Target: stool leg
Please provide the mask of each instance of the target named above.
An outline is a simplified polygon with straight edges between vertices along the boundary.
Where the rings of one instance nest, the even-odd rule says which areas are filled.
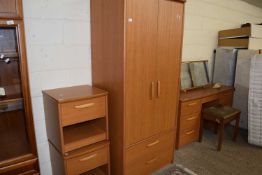
[[[221,151],[223,139],[224,137],[224,122],[220,120],[219,135],[218,143],[218,147],[217,150],[220,151]]]
[[[203,116],[201,116],[200,123],[199,137],[199,142],[202,142],[203,132],[203,125],[204,121]]]
[[[218,133],[218,125],[219,124],[215,123],[215,127],[214,130],[215,128],[214,133],[215,134],[217,135]]]
[[[233,141],[236,141],[239,130],[240,114],[239,113],[236,119],[235,126],[234,130]]]

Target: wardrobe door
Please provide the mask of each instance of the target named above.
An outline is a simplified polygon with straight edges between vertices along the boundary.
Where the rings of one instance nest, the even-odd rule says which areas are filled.
[[[153,135],[158,129],[156,120],[154,117],[154,104],[155,88],[156,84],[154,82],[156,75],[155,69],[156,65],[157,43],[158,7],[158,0],[127,0],[126,9],[126,49],[125,72],[125,146],[129,146]]]
[[[178,110],[179,79],[181,58],[181,54],[183,30],[183,22],[184,4],[179,2],[167,0],[159,0],[159,15],[158,19],[159,23],[158,28],[158,38],[157,77],[157,86],[156,113],[158,120],[161,125],[161,130],[167,130],[175,128],[175,123]]]

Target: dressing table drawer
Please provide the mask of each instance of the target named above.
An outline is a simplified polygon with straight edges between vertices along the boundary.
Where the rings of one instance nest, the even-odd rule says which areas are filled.
[[[180,130],[181,132],[186,129],[192,129],[199,128],[200,122],[200,113],[193,113],[195,114],[185,116],[181,116],[180,123]]]
[[[201,111],[201,100],[191,100],[193,101],[183,102],[181,105],[181,116],[183,116],[193,114]]]
[[[179,139],[180,137],[178,145],[180,147],[187,144],[192,142],[198,140],[199,136],[199,128],[195,128],[197,129],[191,129],[185,130],[180,134]]]

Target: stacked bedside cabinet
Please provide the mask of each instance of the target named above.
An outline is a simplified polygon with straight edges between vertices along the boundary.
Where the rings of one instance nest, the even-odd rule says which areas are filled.
[[[46,118],[47,131],[51,156],[52,167],[54,175],[77,175],[82,174],[89,175],[94,174],[109,175],[109,149],[108,126],[107,103],[107,92],[90,86],[85,85],[83,86],[79,86],[43,91],[44,99],[44,103]]]

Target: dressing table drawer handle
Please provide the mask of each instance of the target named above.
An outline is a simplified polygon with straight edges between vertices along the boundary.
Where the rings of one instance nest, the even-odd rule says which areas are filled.
[[[78,161],[82,162],[87,161],[91,159],[96,157],[97,155],[98,154],[94,154],[92,155],[91,155],[87,157],[83,158]]]
[[[190,117],[192,118],[188,118],[187,121],[189,121],[197,119],[199,117]]]
[[[192,130],[194,131],[190,131],[185,134],[189,135],[192,134],[196,131]]]
[[[151,147],[156,145],[161,142],[158,140],[154,142],[147,145],[147,147]]]
[[[156,156],[155,158],[146,162],[146,164],[150,164],[156,161],[157,161],[158,158]]]
[[[194,103],[191,103],[187,105],[189,106],[193,106],[197,104],[195,101]]]
[[[95,103],[90,103],[86,104],[75,106],[75,109],[80,109],[89,108],[95,105]]]

